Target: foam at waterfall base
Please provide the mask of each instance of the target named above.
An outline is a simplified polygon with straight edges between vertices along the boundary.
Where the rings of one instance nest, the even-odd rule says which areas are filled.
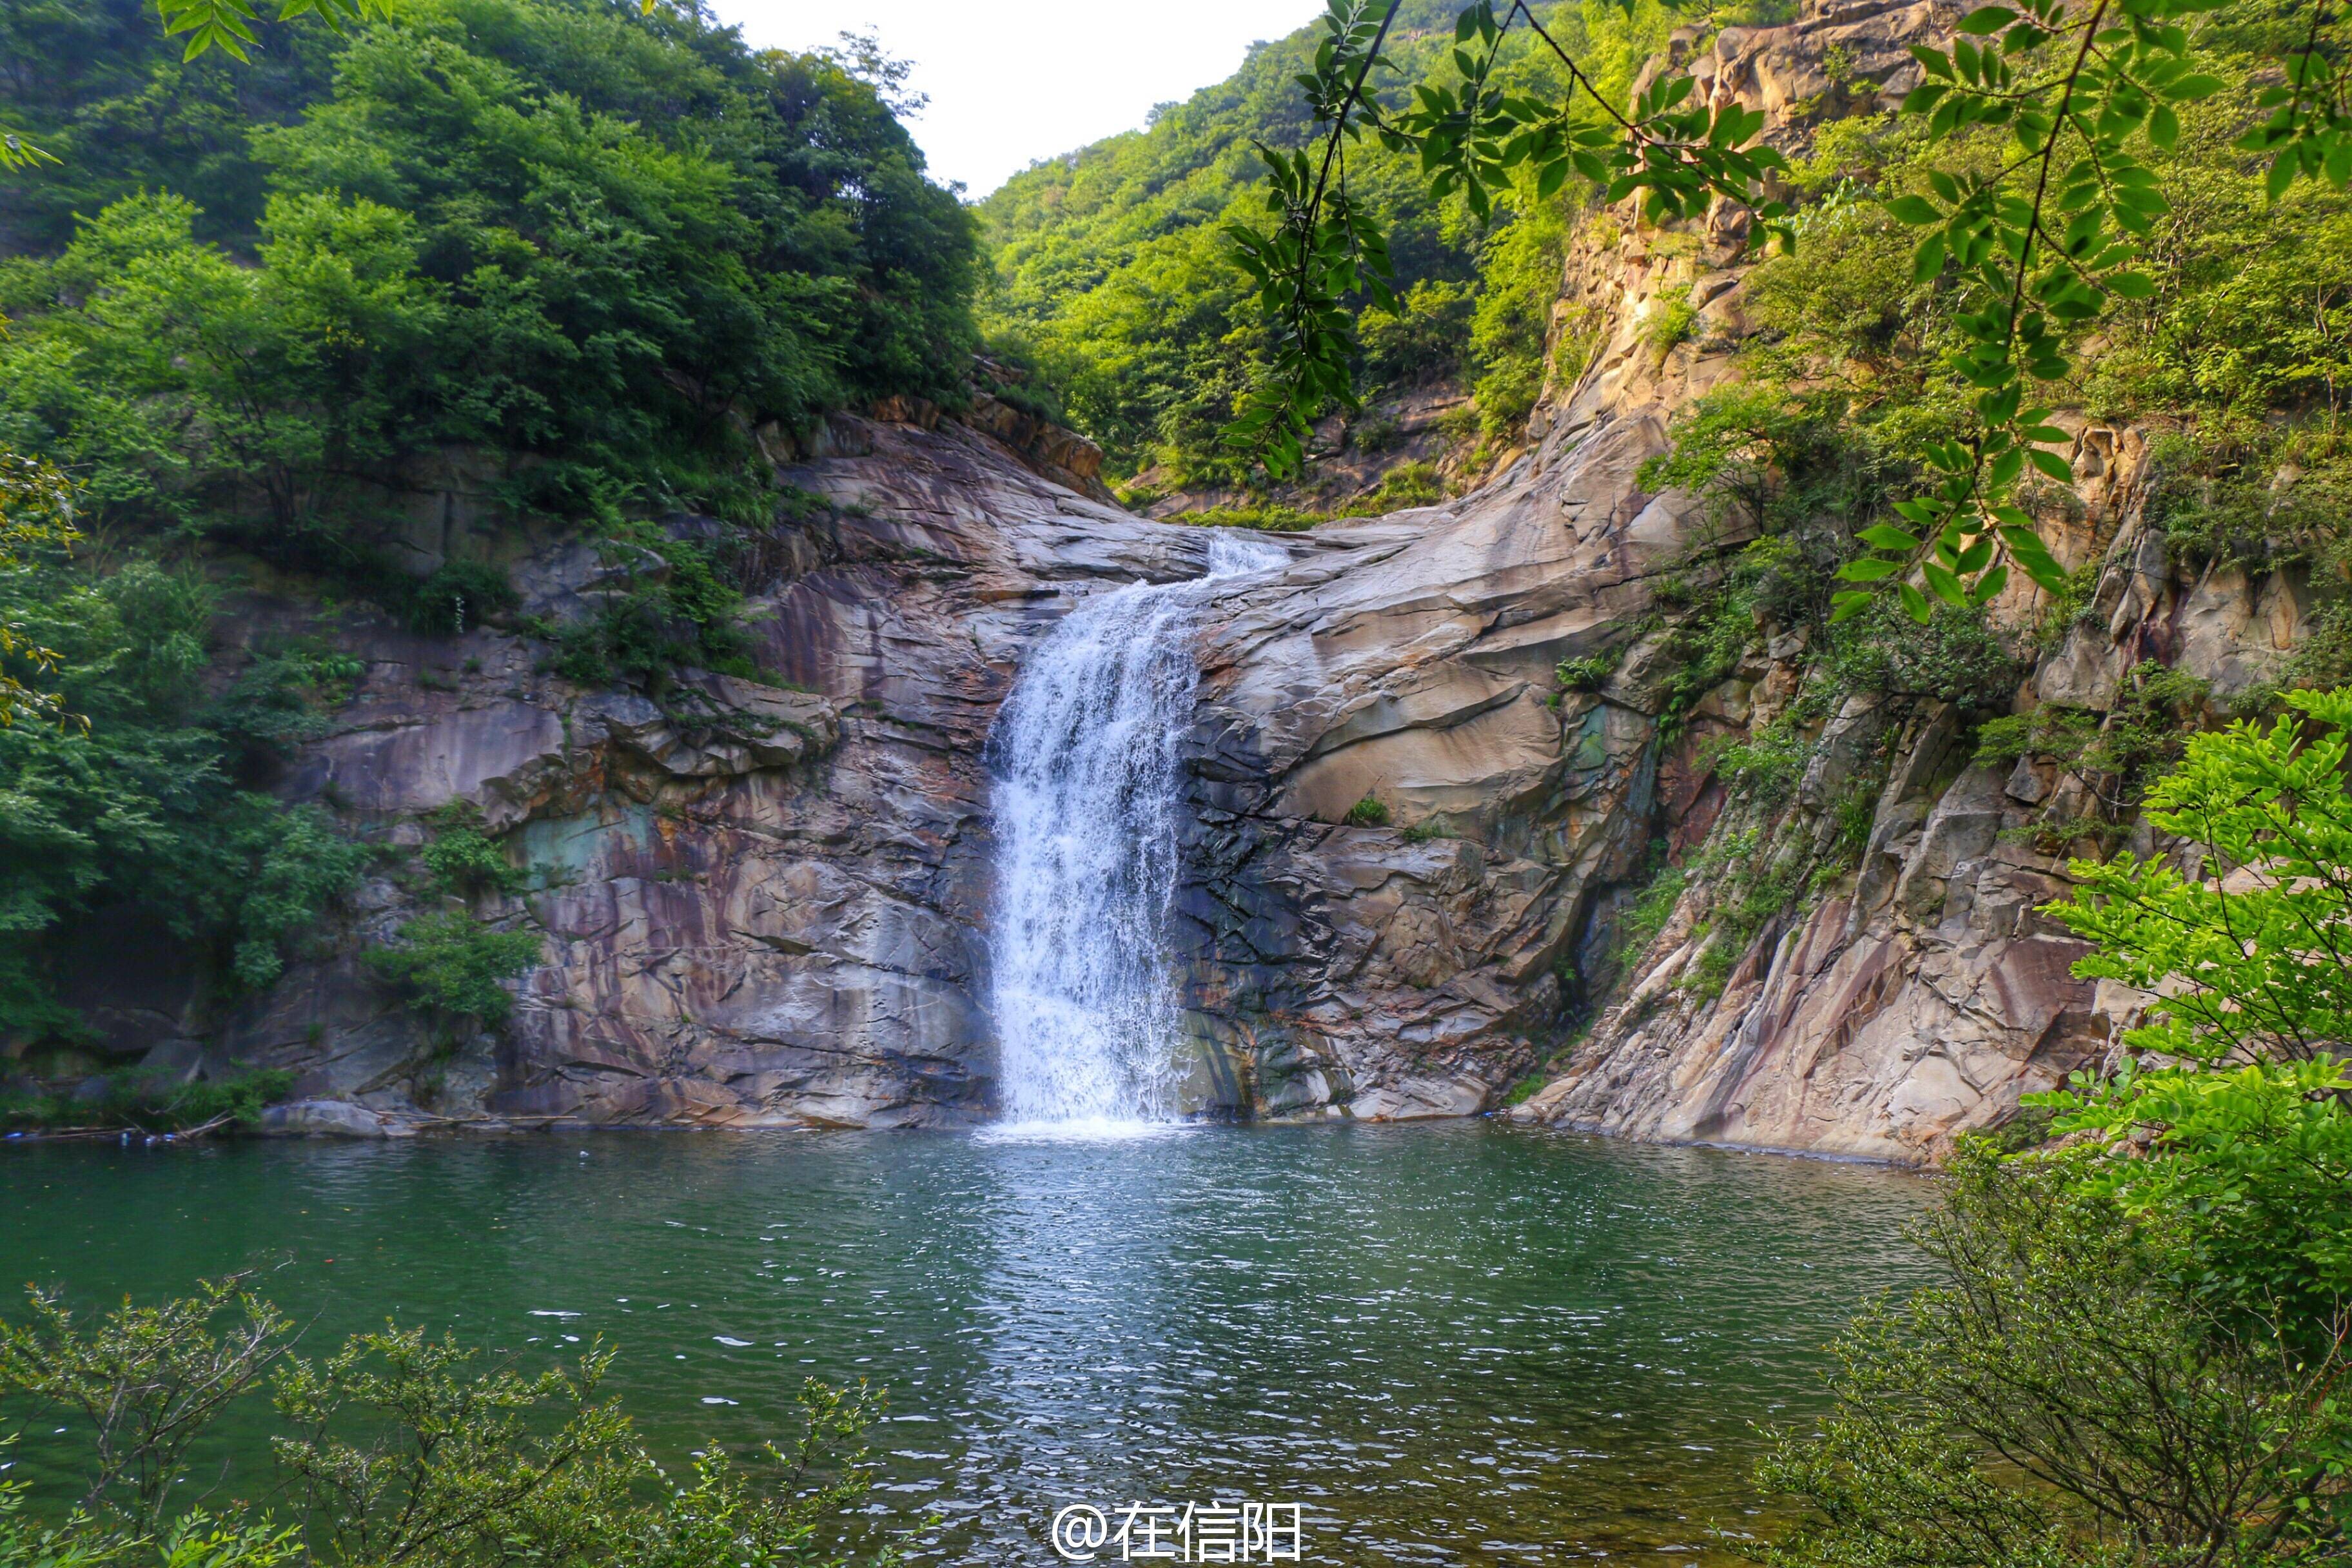
[[[1083,1116],[1056,1120],[1030,1119],[989,1122],[975,1130],[971,1136],[985,1142],[1003,1143],[1109,1143],[1142,1142],[1190,1135],[1202,1131],[1204,1124],[1167,1119],[1150,1120]]]

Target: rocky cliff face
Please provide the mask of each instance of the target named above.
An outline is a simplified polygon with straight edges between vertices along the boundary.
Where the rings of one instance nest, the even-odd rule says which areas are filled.
[[[121,965],[96,954],[81,993],[111,1047],[179,1071],[234,1064],[293,1069],[304,1104],[280,1117],[290,1131],[397,1131],[444,1121],[478,1124],[904,1125],[971,1120],[990,1109],[994,1055],[979,1002],[987,866],[982,743],[1026,645],[1092,587],[1201,573],[1203,532],[1133,519],[1068,488],[1091,478],[983,405],[976,420],[836,418],[813,452],[784,452],[783,479],[829,502],[781,540],[777,582],[751,605],[755,662],[787,685],[691,676],[658,694],[582,688],[540,668],[541,645],[489,626],[453,638],[409,636],[373,615],[257,595],[244,600],[229,632],[249,645],[294,633],[332,639],[366,661],[361,689],[280,786],[395,847],[415,847],[454,806],[503,837],[530,887],[474,900],[477,918],[542,939],[506,1028],[454,1042],[369,969],[360,955],[416,913],[424,896],[394,873],[370,879],[335,956],[297,967],[266,1000],[220,1022],[204,1019],[194,979],[163,960]],[[593,547],[553,540],[512,564],[527,614],[562,620],[611,591],[612,566]]]
[[[1759,618],[1735,673],[1684,715],[1661,715],[1674,607],[1658,585],[1717,564],[1747,539],[1687,494],[1645,492],[1637,476],[1676,409],[1726,377],[1744,336],[1744,213],[1720,209],[1701,233],[1657,236],[1609,218],[1587,226],[1557,319],[1600,340],[1589,363],[1548,393],[1525,453],[1491,484],[1453,505],[1318,534],[1349,552],[1255,591],[1203,647],[1208,678],[1194,762],[1200,826],[1187,901],[1197,1037],[1221,1093],[1250,1113],[1403,1116],[1480,1111],[1541,1057],[1556,1077],[1513,1115],[1607,1131],[1921,1161],[2104,1050],[2127,998],[2102,996],[2069,973],[2082,948],[2034,910],[2063,890],[2063,854],[2081,845],[2084,784],[2048,763],[1976,766],[1964,715],[1945,700],[1856,697],[1831,714],[1790,713],[1818,655],[1802,629]],[[2177,573],[2141,515],[2144,432],[2083,427],[2074,455],[2080,491],[2059,528],[2066,563],[2102,563],[2095,599],[2014,696],[2104,715],[2130,695],[2128,671],[2152,658],[2204,679],[2217,702],[2274,673],[2299,633],[2303,591],[2294,580]],[[1708,89],[1767,110],[1771,137],[1792,149],[1850,100],[1898,98],[1916,79],[1905,46],[1948,26],[1951,12],[1929,3],[1812,7],[1792,26],[1722,34],[1693,67]],[[1804,761],[1790,800],[1730,811],[1713,758],[1775,731]],[[1626,907],[1662,843],[1688,873],[1662,931],[1628,952]],[[1811,885],[1788,888],[1752,933],[1726,911],[1771,884],[1773,846],[1798,845]],[[1596,691],[1562,692],[1555,667],[1612,649],[1622,659]],[[2022,632],[2045,608],[2022,584],[1996,611]],[[1689,328],[1663,349],[1652,321],[1687,310]],[[1345,825],[1356,802],[1378,801],[1385,825]]]
[[[2033,912],[2058,890],[2084,785],[2050,764],[1975,765],[1961,711],[1936,700],[1858,697],[1821,714],[1792,706],[1820,653],[1801,628],[1759,619],[1729,677],[1685,710],[1666,711],[1678,584],[1705,579],[1748,539],[1696,498],[1642,487],[1675,411],[1727,377],[1744,336],[1743,214],[1726,209],[1694,233],[1658,235],[1600,214],[1574,249],[1558,316],[1560,341],[1593,345],[1549,388],[1524,450],[1484,487],[1451,504],[1282,539],[1291,566],[1242,580],[1202,625],[1175,945],[1184,961],[1187,1108],[1235,1117],[1405,1117],[1482,1112],[1542,1064],[1551,1080],[1513,1115],[1634,1134],[1922,1160],[2104,1047],[2121,1000],[2070,978],[2077,946]],[[1203,531],[1131,518],[1104,502],[1089,448],[987,399],[961,420],[921,407],[836,420],[814,441],[770,444],[782,480],[825,503],[781,535],[751,620],[757,665],[784,685],[697,676],[658,693],[585,689],[543,670],[530,639],[493,627],[423,639],[364,615],[256,592],[237,613],[235,636],[317,635],[361,654],[366,680],[281,785],[397,847],[455,806],[504,835],[530,888],[476,898],[476,917],[541,939],[505,1029],[451,1042],[361,961],[420,907],[414,879],[375,878],[334,950],[225,1021],[203,1015],[194,979],[130,934],[90,963],[82,995],[113,1047],[175,1069],[278,1065],[301,1075],[288,1129],[375,1132],[432,1124],[916,1125],[974,1120],[992,1108],[995,1049],[986,1012],[986,733],[1029,646],[1086,593],[1203,570]],[[2102,563],[2095,596],[2014,697],[2106,713],[2147,658],[2193,670],[2221,698],[2273,672],[2300,633],[2298,583],[2178,573],[2141,518],[2142,432],[2084,428],[2063,555]],[[1791,26],[1722,34],[1695,66],[1711,91],[1762,106],[1789,145],[1852,99],[1900,94],[1916,70],[1904,48],[1949,17],[1927,1],[1813,8]],[[593,609],[615,569],[596,549],[541,540],[511,563],[529,613],[558,621]],[[1724,746],[1773,734],[1802,755],[1801,776],[1769,803],[1736,797],[1717,774]],[[1653,935],[1628,910],[1663,846],[1685,878]],[[1763,845],[1806,847],[1807,885],[1771,883]],[[1558,667],[1601,654],[1609,670],[1564,691]],[[1741,922],[1724,912],[1762,887],[1781,894]],[[2000,612],[2021,626],[2042,608],[2021,588]],[[450,548],[446,497],[426,553]]]

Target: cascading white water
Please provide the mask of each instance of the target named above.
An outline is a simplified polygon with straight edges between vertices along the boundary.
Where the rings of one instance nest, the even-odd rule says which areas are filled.
[[[1198,676],[1187,638],[1217,581],[1285,563],[1286,552],[1265,541],[1218,530],[1210,539],[1206,576],[1170,584],[1134,584],[1084,603],[1049,634],[1022,670],[989,738],[996,862],[992,1005],[1001,1047],[1003,1106],[1011,1121],[1067,1123],[1166,1119],[1178,1024],[1164,930],[1178,880],[1179,737],[1190,719]]]

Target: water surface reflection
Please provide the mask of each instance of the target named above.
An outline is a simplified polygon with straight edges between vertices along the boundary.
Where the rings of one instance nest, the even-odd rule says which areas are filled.
[[[16,1148],[0,1158],[0,1253],[14,1279],[60,1280],[83,1300],[158,1292],[248,1262],[271,1268],[267,1289],[325,1339],[398,1315],[531,1356],[605,1336],[624,1345],[618,1384],[659,1449],[782,1436],[799,1377],[871,1378],[891,1390],[884,1505],[941,1516],[920,1555],[931,1562],[1044,1562],[1043,1523],[1061,1503],[1253,1497],[1307,1504],[1313,1563],[1531,1562],[1591,1554],[1687,1562],[1748,1517],[1749,1422],[1811,1407],[1824,1341],[1866,1292],[1922,1277],[1898,1230],[1926,1193],[1917,1179],[1871,1168],[1456,1124],[1411,1127],[1204,1128],[1095,1141],[896,1134],[647,1135],[358,1147],[251,1144],[152,1154],[100,1148]]]

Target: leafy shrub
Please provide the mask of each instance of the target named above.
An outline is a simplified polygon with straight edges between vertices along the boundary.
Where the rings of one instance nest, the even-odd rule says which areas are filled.
[[[1563,660],[1556,667],[1555,679],[1559,688],[1564,691],[1588,692],[1599,689],[1615,672],[1622,661],[1624,650],[1621,646],[1601,648],[1592,654]]]
[[[1713,759],[1713,771],[1735,796],[1768,807],[1780,805],[1793,795],[1811,753],[1811,747],[1797,731],[1786,713],[1743,740],[1724,744]]]
[[[535,931],[495,931],[459,911],[441,911],[422,915],[401,925],[396,944],[370,951],[367,961],[384,977],[406,988],[425,1005],[483,1029],[502,1026],[512,1011],[513,996],[500,983],[524,973],[538,963],[542,942]]]
[[[1618,914],[1614,958],[1619,963],[1631,961],[1643,955],[1667,924],[1685,890],[1687,882],[1683,868],[1663,859],[1662,845],[1658,846],[1658,868],[1633,902]]]
[[[221,921],[237,931],[231,968],[239,984],[254,992],[268,989],[282,973],[285,957],[316,940],[321,914],[359,882],[371,851],[343,837],[328,816],[313,805],[274,810],[258,796],[241,796],[230,843],[249,870],[245,882],[232,892],[236,912]]]
[[[2207,683],[2193,675],[2149,660],[2129,671],[2107,715],[2047,703],[2024,715],[2004,715],[1987,720],[1979,731],[1978,761],[2003,764],[2029,755],[2054,757],[2067,773],[2091,785],[2103,804],[2117,811],[2136,799],[2139,784],[2151,770],[2179,760],[2210,693]]]
[[[0,1128],[21,1130],[68,1127],[130,1127],[150,1131],[181,1131],[209,1126],[225,1119],[237,1127],[258,1126],[263,1110],[290,1096],[295,1075],[280,1069],[256,1069],[220,1079],[173,1084],[163,1075],[133,1068],[104,1074],[102,1092],[96,1095],[0,1095]]]
[[[1305,531],[1332,520],[1333,513],[1311,511],[1275,503],[1261,506],[1215,507],[1178,514],[1168,521],[1208,527],[1234,527],[1279,532]]]
[[[1370,412],[1350,422],[1347,428],[1347,443],[1351,449],[1377,455],[1393,448],[1402,440],[1402,429],[1398,421],[1381,413]]]
[[[1840,685],[1849,690],[1940,700],[1972,708],[2006,708],[2023,671],[2020,658],[1991,624],[1983,607],[1958,609],[1937,602],[1927,626],[1916,626],[1882,598],[1861,615],[1833,628],[1830,661]]]
[[[1735,834],[1717,834],[1690,865],[1687,875],[1694,883],[1708,888],[1708,900],[1703,923],[1693,933],[1708,938],[1696,959],[1679,978],[1678,984],[1706,999],[1719,994],[1731,972],[1766,926],[1784,913],[1804,892],[1808,858],[1801,846],[1780,844],[1758,827]]]
[[[1654,365],[1662,365],[1673,350],[1690,338],[1698,314],[1686,299],[1677,298],[1663,305],[1643,323],[1642,334]]]
[[[2346,1372],[2340,1354],[2305,1362],[2221,1328],[2175,1272],[2186,1207],[2138,1223],[2099,1188],[2103,1156],[2094,1148],[2008,1159],[1973,1142],[1955,1155],[1942,1203],[1915,1234],[1953,1283],[1867,1310],[1839,1342],[1832,1411],[1816,1432],[1789,1432],[1761,1471],[1768,1486],[1805,1499],[1815,1517],[1764,1554],[1769,1563],[1820,1568],[1907,1563],[1922,1568],[2051,1568],[2211,1563],[2320,1563],[2344,1528],[2344,1455],[2352,1449],[2352,1413],[2336,1400]]]
[[[49,1510],[63,1523],[36,1530],[22,1518],[28,1483],[0,1483],[0,1568],[111,1568],[159,1560],[173,1568],[262,1568],[332,1562],[476,1568],[521,1562],[605,1568],[845,1568],[851,1558],[836,1539],[862,1510],[875,1468],[863,1438],[885,1408],[879,1390],[803,1382],[797,1392],[798,1434],[787,1449],[771,1445],[739,1459],[709,1447],[685,1479],[664,1474],[604,1384],[615,1352],[600,1344],[573,1363],[534,1373],[393,1322],[312,1359],[293,1354],[297,1325],[235,1277],[204,1284],[197,1296],[152,1308],[124,1305],[92,1321],[74,1314],[55,1292],[32,1291],[28,1322],[0,1325],[0,1395],[75,1411],[73,1429],[89,1447],[81,1506]],[[215,1512],[173,1506],[194,1451],[218,1441],[219,1421],[268,1391],[269,1449],[282,1473],[266,1486],[231,1468],[208,1482],[208,1500],[231,1482],[244,1494]],[[282,1528],[247,1512],[254,1502],[284,1496],[300,1522]],[[898,1560],[887,1542],[868,1560],[877,1568]]]
[[[436,891],[467,897],[484,892],[513,893],[527,884],[530,872],[510,863],[504,846],[483,832],[474,821],[462,820],[442,826],[418,853]]]
[[[1361,827],[1384,826],[1391,821],[1390,808],[1373,794],[1369,792],[1349,808],[1342,819],[1346,826]]]
[[[1689,710],[1709,691],[1736,672],[1743,656],[1758,640],[1761,620],[1801,616],[1815,597],[1816,569],[1795,541],[1774,535],[1745,545],[1718,580],[1709,584],[1677,575],[1661,579],[1654,592],[1663,606],[1687,610],[1670,627],[1668,674],[1664,681],[1662,733],[1670,738],[1678,732]]]
[[[1330,510],[1313,511],[1277,503],[1206,508],[1173,516],[1167,521],[1202,526],[1247,528],[1268,531],[1302,531],[1338,519],[1379,516],[1392,511],[1433,505],[1445,499],[1444,487],[1432,463],[1415,461],[1399,464],[1383,474],[1377,485]]]
[[[605,563],[629,573],[628,586],[592,616],[560,627],[539,626],[531,628],[555,644],[548,668],[583,685],[606,685],[623,679],[658,687],[677,667],[699,668],[751,679],[758,674],[750,657],[751,643],[739,624],[743,594],[729,580],[722,559],[742,544],[735,530],[713,521],[713,537],[698,538],[639,521],[615,525],[604,547]]]
[[[277,753],[327,733],[330,714],[348,701],[367,672],[363,660],[316,637],[265,644],[206,716],[220,731],[256,750]]]
[[[1512,1085],[1503,1097],[1500,1103],[1506,1107],[1514,1107],[1527,1102],[1542,1089],[1549,1080],[1546,1073],[1539,1068],[1528,1073]]]
[[[1445,499],[1445,489],[1433,464],[1420,460],[1400,464],[1383,473],[1376,488],[1349,501],[1342,515],[1379,515],[1391,511],[1433,505]]]

